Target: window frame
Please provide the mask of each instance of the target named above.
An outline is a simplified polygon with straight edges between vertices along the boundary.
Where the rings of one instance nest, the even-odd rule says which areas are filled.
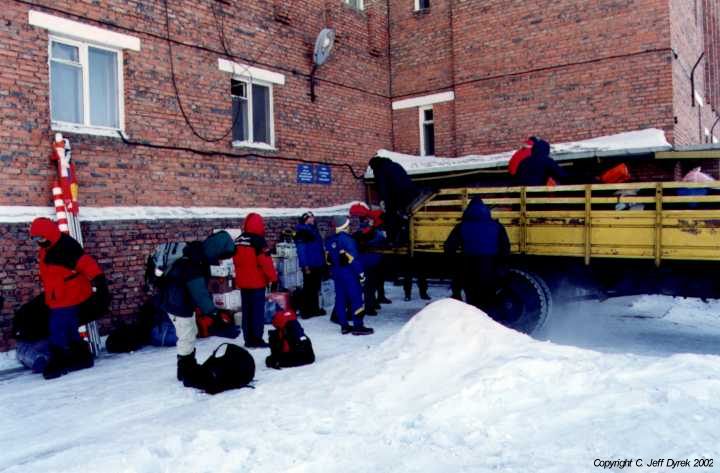
[[[426,154],[426,147],[425,124],[433,124],[433,135],[435,135],[434,131],[435,117],[433,105],[426,105],[418,107],[419,111],[419,118],[420,140],[420,156],[435,156],[435,154],[430,155]],[[433,117],[432,121],[425,121],[425,111],[432,110],[433,112]]]
[[[365,9],[365,4],[364,0],[356,0],[358,4],[358,6],[356,6],[350,3],[352,1],[350,0],[342,0],[343,3],[349,7],[354,9],[358,11],[364,11]]]
[[[414,11],[417,12],[428,11],[430,8],[430,6],[423,8],[420,7],[420,0],[414,0]]]
[[[124,83],[124,67],[123,50],[120,48],[103,45],[90,41],[77,40],[56,34],[48,34],[48,92],[51,129],[57,131],[117,137],[118,131],[125,133]],[[52,47],[54,43],[62,44],[78,48],[78,56],[81,69],[82,85],[82,99],[83,123],[67,122],[53,119],[52,102],[52,64],[54,60],[52,54]],[[90,76],[89,47],[115,53],[117,60],[117,93],[118,127],[111,127],[90,124]]]
[[[274,95],[273,84],[269,82],[254,79],[233,74],[231,80],[244,83],[246,88],[246,97],[248,113],[247,119],[248,123],[248,139],[242,141],[233,139],[232,144],[233,147],[241,147],[262,149],[269,150],[276,150],[275,143]],[[253,92],[252,87],[256,85],[269,88],[269,125],[270,143],[260,142],[254,141],[253,106]],[[235,117],[231,115],[231,123],[234,129]],[[231,94],[231,102],[234,96]]]

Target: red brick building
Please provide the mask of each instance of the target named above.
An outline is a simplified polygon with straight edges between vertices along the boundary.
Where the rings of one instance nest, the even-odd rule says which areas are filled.
[[[664,130],[669,141],[678,145],[710,142],[720,135],[720,126],[713,128],[720,103],[719,4],[718,0],[532,0],[295,0],[202,1],[172,0],[6,0],[0,13],[0,182],[0,291],[5,300],[0,313],[0,349],[10,348],[9,329],[12,310],[38,290],[34,249],[25,235],[32,216],[47,214],[54,171],[48,161],[51,137],[58,130],[71,140],[81,189],[80,202],[94,214],[114,216],[82,224],[88,251],[98,257],[113,283],[113,318],[132,314],[142,299],[141,279],[145,256],[158,241],[203,237],[211,228],[240,226],[247,207],[322,207],[345,203],[365,196],[358,175],[379,147],[406,153],[452,156],[514,149],[528,134],[539,134],[554,143],[652,127]],[[337,35],[331,59],[314,73],[316,101],[310,99],[313,48],[317,34],[329,26]],[[331,167],[331,183],[296,183],[301,160]],[[149,218],[145,207],[173,208],[161,218]],[[206,207],[237,209],[216,218]],[[272,234],[288,222],[278,220],[270,224]]]

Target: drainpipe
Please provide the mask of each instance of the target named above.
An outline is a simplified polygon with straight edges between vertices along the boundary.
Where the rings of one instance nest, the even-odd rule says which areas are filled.
[[[391,49],[391,35],[390,14],[391,10],[390,4],[390,0],[386,0],[386,17],[387,39],[388,72],[388,94],[390,98],[390,106],[391,130],[390,128],[391,136],[391,143],[392,151],[396,151],[394,123],[394,112],[392,108],[393,94],[392,68]]]
[[[703,51],[695,64],[692,69],[690,78],[691,84],[691,103],[692,107],[695,107],[695,88],[694,75],[697,67],[704,56],[705,52]]]

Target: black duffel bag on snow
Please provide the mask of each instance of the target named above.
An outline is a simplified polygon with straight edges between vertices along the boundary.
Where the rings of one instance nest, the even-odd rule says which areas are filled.
[[[237,345],[229,343],[223,343],[216,348],[211,355],[198,369],[198,387],[210,394],[216,394],[227,390],[245,387],[253,380],[255,373],[255,363],[251,354],[243,348]]]

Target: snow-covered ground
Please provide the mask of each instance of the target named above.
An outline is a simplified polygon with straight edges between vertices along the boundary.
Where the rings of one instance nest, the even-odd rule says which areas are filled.
[[[632,469],[650,472],[672,470],[667,467],[637,467],[658,459],[689,459],[692,471],[720,471],[720,303],[647,296],[577,304],[560,308],[549,324],[533,338],[503,328],[472,307],[441,297],[447,294],[446,288],[430,287],[436,301],[424,308],[421,301],[402,302],[398,287],[390,291],[395,302],[369,321],[377,333],[367,337],[344,336],[324,317],[303,322],[319,358],[313,366],[275,371],[264,367],[267,350],[253,350],[258,368],[254,389],[243,389],[212,396],[181,387],[175,379],[174,349],[152,349],[100,359],[94,368],[49,381],[28,373],[0,380],[0,472],[136,472],[141,473],[304,472],[551,472],[566,473],[602,471],[599,461],[633,459]],[[221,339],[205,339],[199,344],[200,359],[204,359]],[[692,468],[694,458],[713,459],[713,467]]]

